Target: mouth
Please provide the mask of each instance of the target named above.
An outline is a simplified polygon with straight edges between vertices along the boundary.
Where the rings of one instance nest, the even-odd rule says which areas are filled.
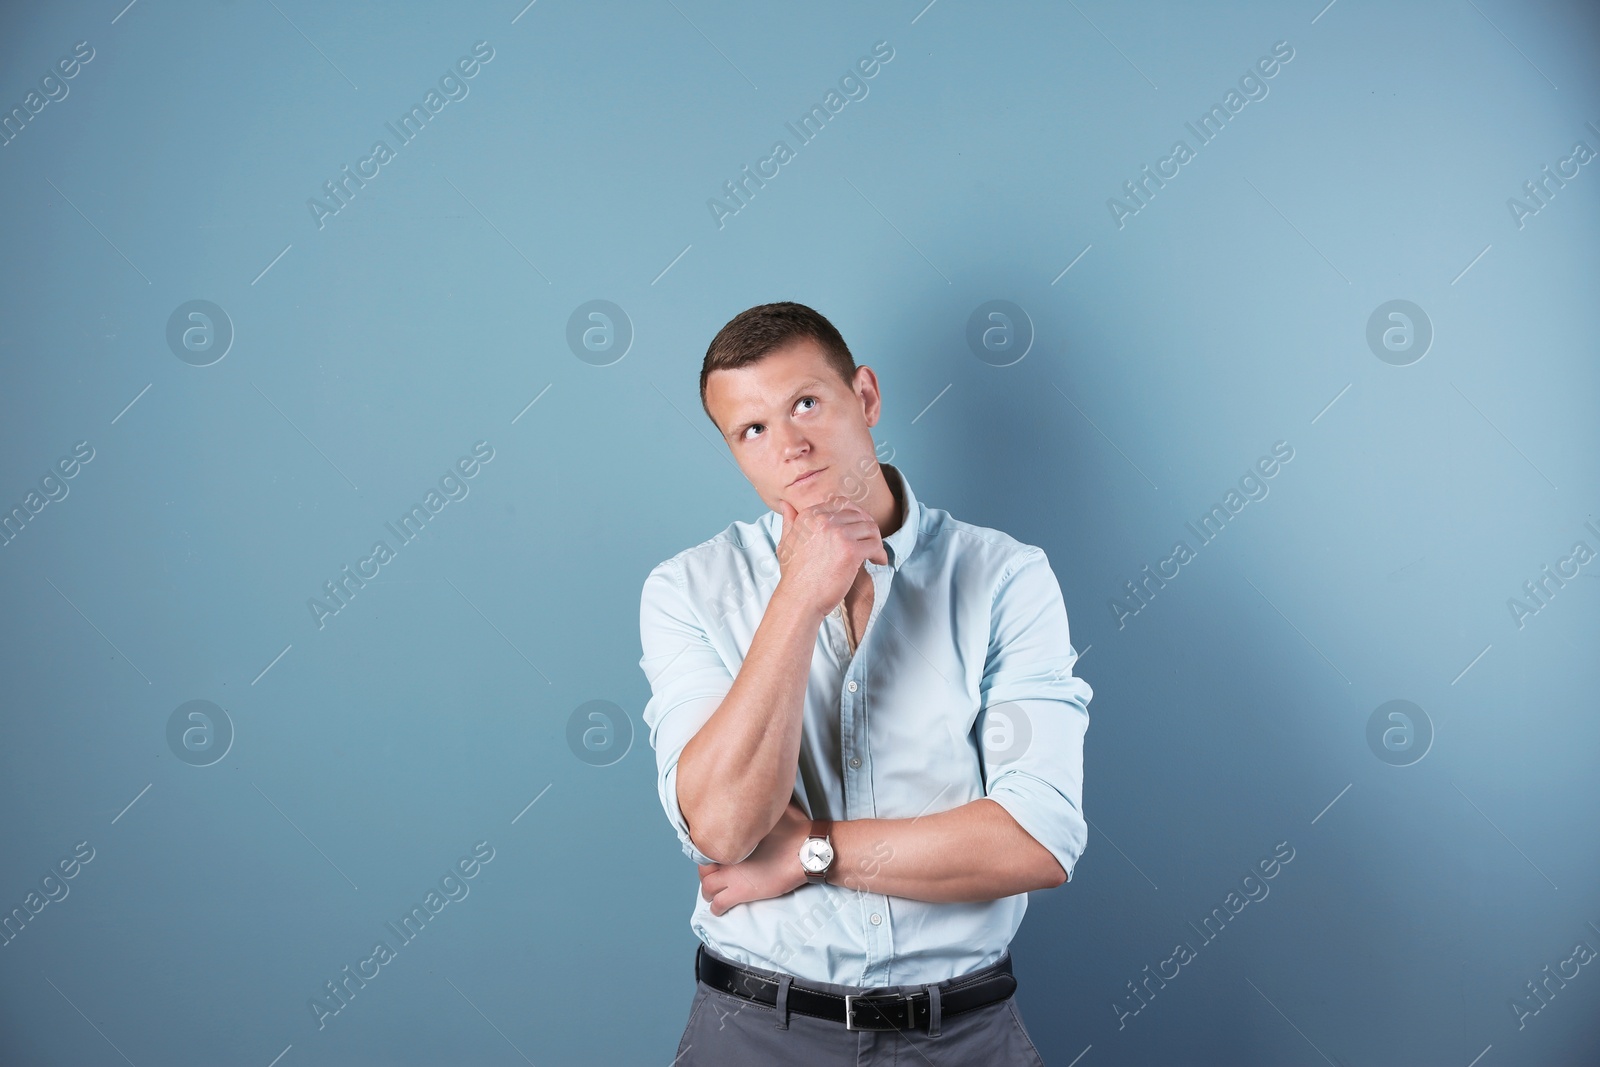
[[[808,472],[790,483],[790,488],[806,483],[819,473],[828,468],[818,468],[818,469]]]

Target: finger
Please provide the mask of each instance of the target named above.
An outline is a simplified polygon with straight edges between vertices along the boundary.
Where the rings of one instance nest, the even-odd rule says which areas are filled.
[[[852,513],[840,513],[828,516],[819,522],[817,528],[819,532],[824,528],[835,528],[847,534],[856,535],[869,530],[874,531],[878,529],[876,522],[864,512],[854,512]]]
[[[858,545],[865,544],[869,545],[863,558],[867,561],[881,565],[887,565],[888,557],[882,541],[881,536],[868,536],[855,539]]]
[[[877,547],[881,549],[883,539],[881,531],[876,524],[869,520],[867,524],[860,526],[852,526],[847,531],[857,542],[876,542]]]
[[[876,521],[865,508],[855,503],[849,503],[838,509],[836,514],[840,516],[847,516],[853,520],[870,522],[876,525]]]
[[[786,516],[783,536],[786,540],[792,534],[799,538],[809,537],[826,522],[826,515],[818,511],[816,507],[809,507],[802,511],[797,512],[792,516]]]
[[[838,497],[816,507],[826,509],[826,514],[831,518],[837,520],[841,518],[860,519],[870,520],[870,515],[859,505],[844,497]]]

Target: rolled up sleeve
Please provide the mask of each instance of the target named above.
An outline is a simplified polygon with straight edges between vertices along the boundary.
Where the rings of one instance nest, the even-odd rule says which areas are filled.
[[[675,558],[655,567],[644,583],[640,607],[641,665],[653,692],[642,715],[649,730],[649,739],[656,756],[659,798],[685,853],[699,865],[717,862],[696,847],[677,799],[676,781],[678,760],[685,745],[717,709],[733,684],[733,677],[714,648],[687,595],[680,566]]]
[[[986,795],[1006,809],[1023,829],[1057,858],[1069,881],[1076,862],[1086,847],[1087,827],[1082,808],[1083,744],[1089,718],[1087,706],[1094,692],[1087,682],[1071,674],[1077,655],[1070,642],[1068,620],[1059,584],[1042,549],[1028,545],[1000,580],[991,609],[991,631],[976,723],[983,762]]]

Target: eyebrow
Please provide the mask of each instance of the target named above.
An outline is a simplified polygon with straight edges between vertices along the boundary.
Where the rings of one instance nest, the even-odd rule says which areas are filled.
[[[794,401],[807,391],[826,384],[823,380],[814,378],[800,384],[788,399],[788,406],[792,407]],[[753,419],[732,427],[729,432],[729,436],[736,436],[753,425],[759,423],[761,419]]]

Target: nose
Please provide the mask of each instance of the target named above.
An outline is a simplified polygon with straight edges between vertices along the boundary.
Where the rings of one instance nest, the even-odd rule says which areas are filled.
[[[810,449],[809,442],[798,426],[786,421],[773,431],[778,433],[783,457],[790,459],[805,455]]]

